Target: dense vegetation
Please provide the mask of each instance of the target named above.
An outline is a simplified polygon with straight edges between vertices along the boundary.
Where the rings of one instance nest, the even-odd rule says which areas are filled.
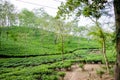
[[[35,56],[35,55],[39,56],[37,55],[45,55],[50,54],[48,55],[56,54],[60,54],[60,41],[58,38],[55,43],[55,39],[56,37],[55,33],[43,30],[37,28],[21,27],[6,27],[4,28],[0,28],[2,29],[1,34],[1,48],[0,55],[4,57],[5,56],[9,56],[7,57],[12,56],[10,57],[19,56],[24,56],[26,57],[31,55]],[[69,53],[69,52],[78,48],[99,48],[99,44],[98,43],[94,43],[94,41],[92,40],[88,42],[87,39],[83,38],[76,37],[72,36],[67,36],[64,43],[65,43],[65,53]],[[79,42],[79,40],[81,41],[83,42]]]
[[[104,63],[104,59],[103,58],[101,53],[100,55],[100,47],[99,43],[96,42],[98,41],[92,40],[88,41],[86,38],[82,38],[75,36],[73,36],[71,35],[67,37],[64,43],[65,45],[65,52],[63,58],[64,56],[64,62],[65,63],[61,62],[62,58],[59,44],[59,40],[58,39],[58,43],[54,43],[54,41],[55,33],[39,29],[26,27],[19,27],[15,26],[13,27],[1,27],[1,40],[0,57],[1,55],[0,64],[0,79],[5,80],[14,80],[18,79],[23,80],[29,80],[40,79],[44,80],[47,79],[52,80],[56,80],[58,77],[59,76],[55,74],[58,72],[62,69],[64,68],[67,70],[69,70],[71,65],[75,63],[81,63],[79,62],[90,63],[97,63],[99,62]],[[109,49],[108,52],[108,56],[109,62],[113,63],[115,60],[115,54],[110,54],[112,53]],[[59,68],[59,71],[55,71],[58,70]],[[44,32],[44,36],[43,34]]]

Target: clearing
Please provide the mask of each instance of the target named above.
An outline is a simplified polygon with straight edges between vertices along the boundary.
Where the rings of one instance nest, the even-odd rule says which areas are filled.
[[[101,78],[97,75],[96,70],[101,70],[101,66],[103,65],[99,64],[86,64],[85,67],[85,71],[83,71],[79,68],[78,64],[76,64],[72,66],[72,70],[70,71],[66,71],[66,77],[65,75],[64,80],[114,80],[113,77],[107,74],[106,73],[102,75],[102,78]]]

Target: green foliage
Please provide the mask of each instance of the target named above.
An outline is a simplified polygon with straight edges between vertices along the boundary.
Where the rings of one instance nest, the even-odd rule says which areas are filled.
[[[64,77],[65,76],[65,72],[58,72],[58,74],[60,77]]]
[[[105,72],[102,70],[97,70],[96,73],[100,76],[98,77],[102,78],[102,76]]]
[[[28,79],[32,80],[36,80],[37,78],[41,78],[41,76],[45,75],[49,75],[49,76],[53,74],[54,74],[52,70],[49,70],[47,65],[41,65],[39,66],[32,67],[28,67],[24,68],[26,67],[22,68],[23,67],[15,68],[8,68],[8,70],[6,73],[5,71],[3,75],[3,73],[0,75],[0,79],[3,79],[7,80],[9,77],[9,80],[15,79],[14,80],[19,78],[21,80],[30,80]],[[7,69],[2,69],[2,71],[5,70]]]
[[[14,25],[16,20],[16,16],[17,18],[14,5],[8,1],[4,0],[1,0],[0,3],[0,19],[1,23],[0,21],[0,27],[3,26],[7,26]],[[7,23],[6,21],[7,19]]]
[[[43,75],[42,78],[42,80],[58,80],[58,77],[55,75]]]
[[[79,64],[79,66],[82,70],[83,72],[85,70],[84,66],[86,65],[82,63],[83,64]]]
[[[20,12],[22,13],[19,13],[19,19],[21,23],[20,25],[23,26],[27,26],[34,27],[30,25],[34,25],[33,24],[35,20],[35,16],[33,12],[31,11],[26,10],[28,9],[24,9]]]
[[[77,31],[73,29],[73,25],[77,30],[77,24],[73,22],[65,23],[62,21],[58,21],[52,17],[48,15],[45,11],[41,9],[35,10],[35,12],[24,9],[18,14],[17,18],[19,17],[20,24],[19,25],[21,26],[1,27],[0,28],[0,57],[0,80],[58,80],[58,75],[64,78],[65,74],[66,73],[62,72],[57,73],[56,70],[66,69],[70,68],[73,63],[80,62],[84,63],[99,62],[99,61],[103,63],[101,54],[86,54],[90,51],[88,50],[84,50],[74,51],[77,48],[99,48],[100,46],[95,40],[91,40],[89,41],[85,38],[80,38],[77,36],[69,35],[69,33]],[[62,14],[64,13],[71,15],[72,12],[76,14],[77,18],[78,17],[82,14],[88,17],[91,16],[97,18],[101,17],[101,11],[104,7],[104,0],[98,0],[94,1],[90,4],[87,0],[69,0],[64,4],[63,2],[59,8],[58,15],[60,15],[67,16]],[[0,9],[2,10],[2,15],[0,15],[2,23],[0,26],[6,26],[6,20],[9,25],[8,26],[16,24],[16,17],[14,11],[14,6],[8,2],[6,1],[5,0],[5,4],[0,5]],[[66,61],[62,62],[61,63],[62,58],[61,53],[61,43],[59,42],[63,41],[58,39],[62,36],[64,36],[64,54],[65,52],[63,59]],[[113,56],[113,54],[109,54],[110,53],[108,50],[108,58],[109,62],[114,63],[115,59]],[[80,32],[84,30],[85,29],[79,28],[81,29],[76,32]],[[82,69],[84,66],[82,63],[80,66]],[[99,74],[103,74],[100,71]],[[27,26],[25,27],[20,27],[22,26]],[[56,36],[57,34],[57,38],[56,40]],[[54,41],[57,40],[56,42]],[[72,53],[73,50],[73,54]]]
[[[49,68],[52,69],[61,69],[65,68],[66,69],[70,68],[72,64],[71,61],[65,61],[63,62],[58,62],[51,64]]]
[[[103,58],[102,54],[88,54],[85,58],[87,63],[90,63],[94,62],[95,63],[102,62]]]
[[[61,55],[53,55],[49,56],[40,56],[36,57],[22,58],[14,58],[8,59],[10,58],[6,59],[1,59],[0,62],[0,67],[11,67],[24,66],[36,66],[41,64],[52,63],[57,61],[61,61],[62,59]],[[71,56],[75,57],[73,55],[69,55],[69,57],[67,53],[65,56],[66,60],[67,59],[73,58]]]
[[[57,13],[57,16],[55,17],[60,18],[64,17],[64,18],[68,16],[66,15],[71,16],[73,16],[70,14],[75,14],[76,16],[77,17],[81,15],[82,14],[87,17],[91,16],[96,18],[100,18],[101,16],[101,12],[105,12],[106,11],[101,11],[105,8],[107,1],[105,0],[96,0],[89,2],[89,0],[67,0],[66,3],[62,3],[59,7],[58,9],[59,9]]]
[[[84,64],[79,64],[80,69],[81,68],[84,68]]]
[[[14,26],[16,27],[12,27],[6,28],[8,27],[3,28],[2,26],[1,30],[2,29],[1,35],[2,33],[1,46],[2,48],[0,50],[0,55],[5,56],[14,56],[12,57],[17,56],[28,56],[41,55],[54,54],[61,53],[60,49],[59,51],[56,43],[55,45],[54,42],[55,34],[52,32],[50,32],[36,28],[24,27],[20,27]],[[77,37],[76,37],[71,36],[67,37],[64,43],[65,48],[65,52],[68,52],[75,49],[79,47],[90,47],[95,46],[95,47],[99,46],[98,44],[94,44],[94,41],[90,41],[90,45],[88,45],[87,40],[83,38],[83,40],[81,37],[81,41],[82,42],[78,43],[78,39],[80,38]],[[6,33],[6,32],[9,32],[8,37]],[[70,42],[70,43],[67,42],[71,41]]]
[[[86,16],[87,17],[89,17],[90,14],[91,16],[92,12],[88,6],[87,5],[84,9],[82,14]]]
[[[18,80],[16,79],[23,80],[34,80],[38,79],[57,80],[57,75],[55,71],[58,70],[70,70],[71,66],[74,63],[83,62],[91,62],[95,61],[102,60],[101,56],[98,54],[88,54],[89,52],[89,50],[80,50],[74,51],[77,48],[86,48],[99,47],[99,44],[97,43],[93,43],[95,42],[94,40],[90,40],[88,46],[88,42],[86,38],[81,38],[74,36],[68,36],[65,41],[64,44],[66,47],[65,46],[64,62],[61,62],[62,58],[60,51],[58,51],[58,49],[57,44],[54,44],[55,33],[44,30],[39,29],[37,28],[23,27],[19,27],[13,26],[15,27],[1,27],[1,42],[0,55],[4,57],[12,57],[10,58],[1,58],[0,61],[0,79],[5,80]],[[108,57],[112,58],[113,55],[112,54],[110,55],[108,54]],[[78,43],[78,42],[79,38],[81,42]],[[69,52],[73,51],[75,52],[71,53]],[[108,53],[111,53],[111,52],[108,51]]]
[[[109,65],[109,71],[110,69],[109,73],[110,75],[114,75],[114,65]]]

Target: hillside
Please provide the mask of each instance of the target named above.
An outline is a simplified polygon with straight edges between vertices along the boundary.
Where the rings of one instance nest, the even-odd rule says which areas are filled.
[[[61,48],[61,43],[58,35],[52,32],[47,31],[40,29],[36,28],[22,27],[4,27],[6,28],[1,28],[1,42],[0,55],[2,56],[6,55],[7,56],[20,56],[39,55],[53,54],[57,54],[61,53],[60,46]],[[84,38],[75,37],[75,36],[68,35],[64,37],[64,52],[66,53],[73,50],[80,48],[98,48],[100,47],[98,43],[96,42],[95,44],[93,40],[90,40],[88,43],[88,40]]]
[[[71,66],[77,63],[79,64],[82,63],[104,63],[104,60],[100,51],[100,46],[97,41],[93,40],[89,40],[89,42],[86,38],[82,38],[70,35],[66,35],[64,38],[64,54],[62,54],[61,47],[61,41],[59,37],[56,35],[59,35],[49,31],[46,31],[41,29],[29,27],[2,27],[1,29],[0,27],[1,32],[1,36],[0,38],[1,42],[0,47],[0,80],[45,80],[59,80],[58,78],[62,75],[66,74],[63,72],[64,70],[69,71],[71,70]],[[111,54],[111,52],[109,49],[107,52],[108,59],[110,63],[113,63],[115,60],[114,54]],[[64,61],[64,62],[62,61],[63,59]]]

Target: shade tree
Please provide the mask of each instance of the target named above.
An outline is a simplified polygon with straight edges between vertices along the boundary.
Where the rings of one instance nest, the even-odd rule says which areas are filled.
[[[66,3],[62,3],[60,7],[58,7],[59,10],[56,17],[59,18],[61,18],[62,15],[62,18],[67,17],[65,16],[72,15],[74,12],[75,16],[79,17],[81,14],[87,17],[97,18],[95,20],[100,18],[102,15],[104,13],[109,12],[104,10],[109,7],[107,7],[108,5],[106,4],[109,4],[109,0],[67,0]],[[116,31],[116,48],[117,54],[115,73],[115,80],[119,80],[120,78],[120,36],[119,38],[120,34],[120,5],[119,7],[120,0],[113,0],[114,10],[115,15]]]

